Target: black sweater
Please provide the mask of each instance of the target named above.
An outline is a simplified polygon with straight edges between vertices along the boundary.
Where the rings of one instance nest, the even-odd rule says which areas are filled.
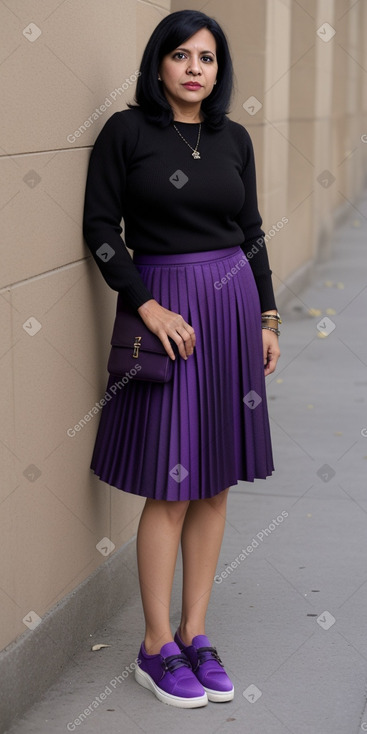
[[[124,293],[125,298],[135,309],[153,297],[145,285],[125,245],[137,253],[163,254],[213,250],[239,245],[246,255],[256,245],[249,259],[258,290],[262,311],[276,309],[268,258],[257,201],[254,154],[250,136],[243,126],[227,118],[223,129],[212,131],[203,122],[199,147],[200,161],[193,158],[189,147],[180,137],[172,125],[162,128],[150,122],[138,107],[114,113],[108,120],[97,137],[90,157],[85,195],[83,233],[88,246],[107,283],[112,289]],[[198,136],[199,124],[175,122],[182,135],[194,149]],[[123,241],[121,222],[123,217],[124,223]]]

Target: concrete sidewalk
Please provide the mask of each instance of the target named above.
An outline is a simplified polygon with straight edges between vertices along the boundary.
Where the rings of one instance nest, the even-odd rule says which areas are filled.
[[[230,490],[226,529],[207,619],[207,634],[217,649],[235,686],[234,701],[193,710],[178,709],[159,703],[152,694],[136,684],[130,668],[137,656],[144,628],[140,596],[136,597],[98,631],[42,699],[9,729],[9,734],[59,734],[74,730],[87,734],[183,732],[196,729],[204,733],[263,734],[356,734],[367,730],[366,688],[367,674],[367,636],[364,632],[367,604],[367,498],[366,493],[367,437],[366,389],[367,340],[366,335],[367,294],[366,277],[367,199],[362,200],[335,234],[332,260],[317,267],[313,285],[294,297],[282,311],[281,356],[276,373],[266,378],[276,472],[270,479],[240,484]],[[177,627],[180,615],[181,561],[179,557],[172,600],[172,631]],[[97,652],[90,652],[94,643],[111,645]],[[90,713],[79,720],[86,708]]]

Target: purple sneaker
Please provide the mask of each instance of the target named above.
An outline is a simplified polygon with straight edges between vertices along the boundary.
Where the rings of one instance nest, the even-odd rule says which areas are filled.
[[[185,654],[192,665],[192,669],[198,680],[203,686],[207,694],[209,701],[216,702],[221,702],[233,700],[234,695],[234,687],[224,668],[223,664],[219,656],[215,647],[211,646],[210,641],[206,635],[198,635],[193,638],[191,646],[185,646],[181,639],[177,630],[174,639],[179,647]]]
[[[183,708],[194,708],[207,705],[208,699],[206,692],[191,669],[191,664],[175,642],[168,642],[161,647],[160,653],[148,656],[143,640],[138,657],[139,663],[135,669],[135,679],[142,686],[152,691],[161,702]]]

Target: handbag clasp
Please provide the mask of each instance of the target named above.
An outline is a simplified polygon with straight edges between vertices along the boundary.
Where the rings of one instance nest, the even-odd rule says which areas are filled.
[[[136,359],[139,355],[139,350],[141,345],[141,341],[142,337],[140,336],[136,336],[135,339],[133,346],[134,347],[132,357]]]

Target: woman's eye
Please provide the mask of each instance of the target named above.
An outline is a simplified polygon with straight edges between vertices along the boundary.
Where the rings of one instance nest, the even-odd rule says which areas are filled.
[[[185,53],[181,52],[176,52],[173,56],[174,59],[178,59],[180,60],[183,58],[187,58]],[[208,56],[205,56],[201,57],[201,60],[205,62],[206,63],[210,62],[209,63],[213,62],[214,59],[212,57]]]

